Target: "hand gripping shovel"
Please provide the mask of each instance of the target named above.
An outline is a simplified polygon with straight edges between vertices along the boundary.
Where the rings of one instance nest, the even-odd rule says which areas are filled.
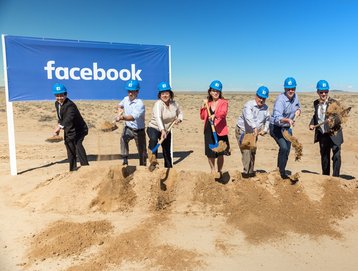
[[[156,145],[153,149],[149,149],[148,156],[149,156],[148,158],[150,163],[149,168],[150,171],[153,171],[155,168],[157,164],[156,156],[155,154],[157,151],[159,147],[163,142],[166,139],[160,139]],[[176,119],[174,119],[167,129],[166,134],[167,135],[169,134],[172,128],[175,123]]]
[[[313,126],[313,128],[317,128],[328,123],[329,124],[330,124],[331,121],[333,124],[337,122],[337,121],[342,122],[342,119],[347,117],[352,107],[349,107],[334,115],[329,117],[325,120],[324,121]],[[333,126],[332,125],[328,125],[331,126]]]
[[[159,147],[165,139],[160,139],[156,146],[152,149],[151,150],[152,153],[155,153],[158,149]],[[168,128],[167,132],[166,130],[166,134],[167,136],[170,132],[172,128],[175,123],[176,119],[170,124],[170,126]]]
[[[220,140],[219,142],[218,139],[214,124],[213,120],[211,119],[211,115],[209,107],[207,102],[205,102],[205,103],[207,110],[209,118],[209,120],[214,139],[214,144],[209,144],[209,147],[212,151],[217,152],[222,152],[226,150],[227,146],[226,142]]]

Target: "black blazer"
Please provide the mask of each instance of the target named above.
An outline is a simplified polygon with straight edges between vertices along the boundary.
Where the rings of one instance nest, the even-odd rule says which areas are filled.
[[[343,135],[342,128],[340,124],[336,124],[333,131],[328,125],[329,124],[324,124],[325,131],[329,131],[328,132],[330,136],[335,145],[341,145],[343,142]],[[311,120],[310,125],[314,125],[318,124],[318,111],[319,99],[318,99],[313,102],[314,107],[314,114]],[[315,131],[314,139],[314,143],[318,142],[320,137],[321,135],[322,137],[322,133],[319,128],[316,128]],[[327,110],[331,104],[336,101],[335,99],[328,97],[327,106]]]
[[[66,99],[62,105],[59,112],[59,104],[56,100],[55,105],[58,118],[58,123],[64,127],[64,131],[65,139],[72,140],[81,136],[84,136],[88,134],[88,129],[87,125],[83,119],[76,105],[70,99],[66,98]]]

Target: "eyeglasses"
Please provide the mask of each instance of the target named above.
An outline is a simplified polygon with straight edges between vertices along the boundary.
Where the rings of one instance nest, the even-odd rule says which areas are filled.
[[[330,91],[319,91],[319,94],[326,94]]]
[[[285,91],[295,91],[297,89],[295,88],[285,88]]]

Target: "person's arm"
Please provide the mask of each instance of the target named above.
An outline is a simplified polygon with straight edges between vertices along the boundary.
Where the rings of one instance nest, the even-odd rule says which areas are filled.
[[[132,113],[127,115],[125,114],[122,115],[122,119],[126,121],[133,121],[138,119],[143,115],[145,114],[145,107],[143,103],[144,102],[138,101],[134,107]]]
[[[206,119],[208,115],[206,105],[206,103],[208,103],[207,99],[205,99],[204,98],[203,103],[200,109],[200,117],[203,121],[204,120]]]
[[[252,104],[249,103],[251,102],[246,102],[243,109],[243,115],[244,119],[249,126],[254,130],[258,127],[257,126],[254,120],[253,109]]]
[[[264,134],[268,133],[270,121],[270,113],[268,108],[265,112],[264,128],[260,131],[260,135],[266,135]]]
[[[285,126],[283,125],[287,122],[283,116],[284,108],[284,104],[285,104],[284,100],[280,98],[280,96],[279,95],[274,104],[272,116],[273,121],[276,126]]]
[[[228,111],[228,102],[226,100],[222,100],[219,107],[216,109],[214,114],[216,119],[217,119],[217,122],[219,122],[223,119],[227,119],[226,118]]]
[[[296,117],[300,116],[302,112],[300,102],[296,94],[297,103],[296,101],[296,104],[298,104],[298,107],[296,111],[295,112],[295,117]]]
[[[73,103],[71,104],[67,104],[65,110],[64,108],[65,112],[63,115],[63,119],[61,120],[60,121],[61,129],[65,129],[67,127],[72,126],[75,116],[77,110],[78,110],[75,104]]]
[[[153,110],[153,114],[156,122],[158,126],[159,131],[165,131],[165,127],[163,121],[163,108],[162,103],[159,99],[154,105]]]
[[[177,117],[176,124],[177,124],[183,121],[183,113],[179,104],[177,102],[176,104],[177,109],[176,112]]]
[[[312,117],[309,125],[309,129],[312,130],[314,129],[315,122],[316,112],[316,108],[315,110],[316,106],[314,101],[313,105],[314,109],[314,113]]]

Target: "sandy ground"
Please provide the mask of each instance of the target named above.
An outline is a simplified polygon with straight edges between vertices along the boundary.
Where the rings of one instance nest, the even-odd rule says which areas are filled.
[[[276,170],[277,147],[270,135],[259,138],[256,164],[257,176],[249,179],[241,179],[241,155],[234,137],[235,124],[245,102],[253,98],[253,94],[224,94],[229,100],[229,124],[232,155],[225,158],[223,179],[219,181],[209,174],[209,166],[204,155],[203,124],[199,117],[199,107],[206,94],[180,93],[175,96],[185,114],[183,123],[174,128],[174,168],[168,172],[163,168],[163,161],[159,158],[159,168],[151,173],[146,167],[139,167],[134,141],[130,145],[130,165],[123,169],[119,157],[119,142],[122,126],[116,131],[105,133],[100,130],[103,121],[112,121],[117,101],[76,102],[90,127],[90,131],[84,142],[91,166],[81,168],[76,172],[68,173],[64,143],[48,143],[44,141],[51,133],[56,121],[54,102],[14,103],[18,176],[10,176],[5,101],[0,91],[0,270],[161,270],[357,270],[358,236],[358,184],[357,180],[358,146],[356,139],[358,110],[356,106],[358,94],[331,93],[333,97],[353,108],[344,129],[345,142],[342,147],[341,179],[320,175],[319,145],[313,143],[313,132],[308,130],[308,124],[313,112],[312,104],[317,94],[299,94],[303,111],[293,132],[303,146],[303,155],[300,161],[295,161],[292,150],[287,169],[300,180],[294,185],[280,179]],[[148,121],[154,101],[146,101]],[[277,94],[272,94],[268,102],[270,109]]]

